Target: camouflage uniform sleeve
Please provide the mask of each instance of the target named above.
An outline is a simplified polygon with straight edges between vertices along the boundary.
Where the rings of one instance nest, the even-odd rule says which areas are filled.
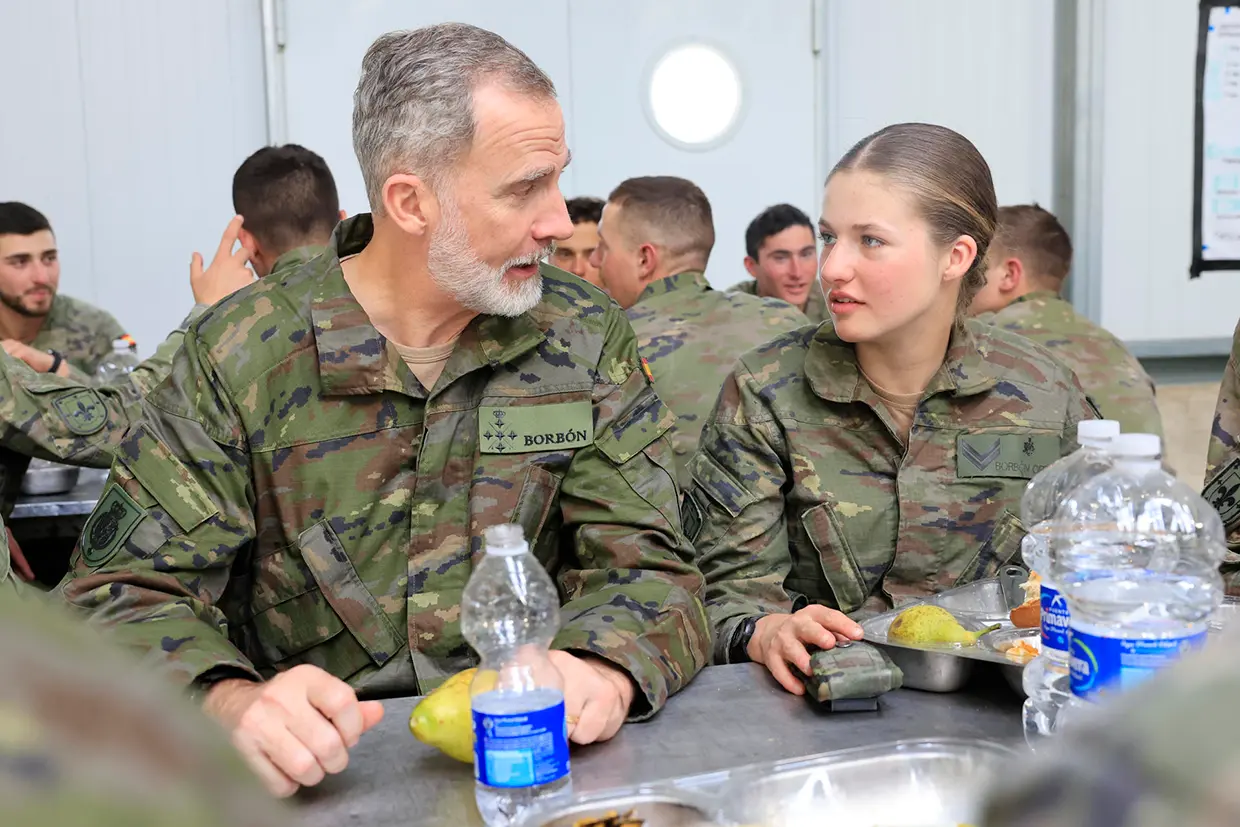
[[[783,586],[792,564],[782,490],[787,478],[785,459],[787,447],[775,417],[761,399],[759,384],[741,363],[725,382],[715,409],[705,425],[698,451],[689,464],[693,483],[686,497],[685,510],[700,513],[700,520],[685,519],[706,581],[707,608],[715,636],[714,661],[727,663],[727,649],[738,624],[748,616],[790,612],[793,600]]]
[[[142,417],[123,438],[104,493],[84,529],[70,571],[58,589],[66,601],[90,613],[97,622],[114,628],[118,640],[144,652],[174,679],[188,683],[211,668],[230,667],[260,677],[229,639],[227,621],[218,606],[239,553],[246,553],[255,534],[249,460],[240,419],[207,354],[191,331],[173,358],[170,378],[142,402]]]
[[[1236,447],[1240,434],[1240,331],[1239,324],[1234,334],[1232,350],[1223,375],[1210,435],[1203,495],[1219,513],[1227,532],[1228,553],[1221,568],[1229,594],[1240,594],[1240,496],[1240,448]]]
[[[171,372],[173,357],[182,345],[185,334],[189,327],[209,306],[196,304],[189,314],[175,330],[162,342],[151,356],[140,363],[129,376],[129,381],[135,385],[143,395],[148,394],[164,380]]]
[[[0,419],[4,424],[2,446],[22,455],[87,467],[107,468],[111,465],[113,452],[138,409],[140,398],[136,390],[127,385],[96,388],[53,374],[37,373],[18,360],[5,356],[0,361]]]
[[[630,674],[640,691],[630,710],[630,719],[642,719],[655,713],[707,663],[710,650],[709,628],[700,597],[703,579],[691,563],[692,551],[681,529],[675,479],[676,461],[667,433],[676,417],[659,398],[639,365],[635,334],[620,310],[611,306],[594,399],[597,416],[594,445],[578,451],[561,483],[560,497],[567,562],[557,577],[565,602],[562,609],[563,626],[553,645],[557,648],[601,656]]]

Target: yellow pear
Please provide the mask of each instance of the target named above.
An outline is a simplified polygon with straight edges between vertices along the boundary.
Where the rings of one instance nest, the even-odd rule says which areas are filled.
[[[449,756],[463,762],[472,764],[474,760],[474,741],[472,720],[470,687],[477,671],[475,667],[455,674],[415,706],[411,714],[409,724],[412,734],[419,740],[442,751]],[[494,679],[494,672],[489,676]]]
[[[937,606],[922,604],[910,608],[900,613],[889,627],[888,636],[891,641],[915,646],[953,644],[965,646],[974,645],[980,636],[999,628],[999,623],[976,632],[967,631],[949,611]]]

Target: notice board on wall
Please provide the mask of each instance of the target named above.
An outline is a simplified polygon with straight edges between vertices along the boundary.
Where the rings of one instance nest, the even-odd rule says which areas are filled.
[[[1209,0],[1201,0],[1197,62],[1196,123],[1194,195],[1194,244],[1191,277],[1196,278],[1205,270],[1240,270],[1240,4]]]

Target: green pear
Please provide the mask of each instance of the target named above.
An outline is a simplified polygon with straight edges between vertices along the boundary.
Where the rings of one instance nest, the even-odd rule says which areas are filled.
[[[954,644],[964,646],[973,646],[982,635],[1000,628],[1000,624],[993,625],[976,632],[967,631],[949,611],[937,606],[922,604],[910,608],[900,613],[889,627],[888,636],[891,641],[914,646]]]

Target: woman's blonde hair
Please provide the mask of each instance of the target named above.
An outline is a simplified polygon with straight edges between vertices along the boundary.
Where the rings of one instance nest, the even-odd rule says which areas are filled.
[[[950,245],[963,235],[969,235],[977,245],[976,257],[961,281],[956,310],[956,321],[962,323],[975,296],[985,284],[986,254],[996,231],[998,210],[991,172],[984,158],[971,142],[951,129],[931,124],[909,123],[889,126],[865,138],[852,147],[835,166],[830,175],[843,171],[867,171],[883,175],[912,196],[919,213],[929,226],[932,238],[940,245]]]

